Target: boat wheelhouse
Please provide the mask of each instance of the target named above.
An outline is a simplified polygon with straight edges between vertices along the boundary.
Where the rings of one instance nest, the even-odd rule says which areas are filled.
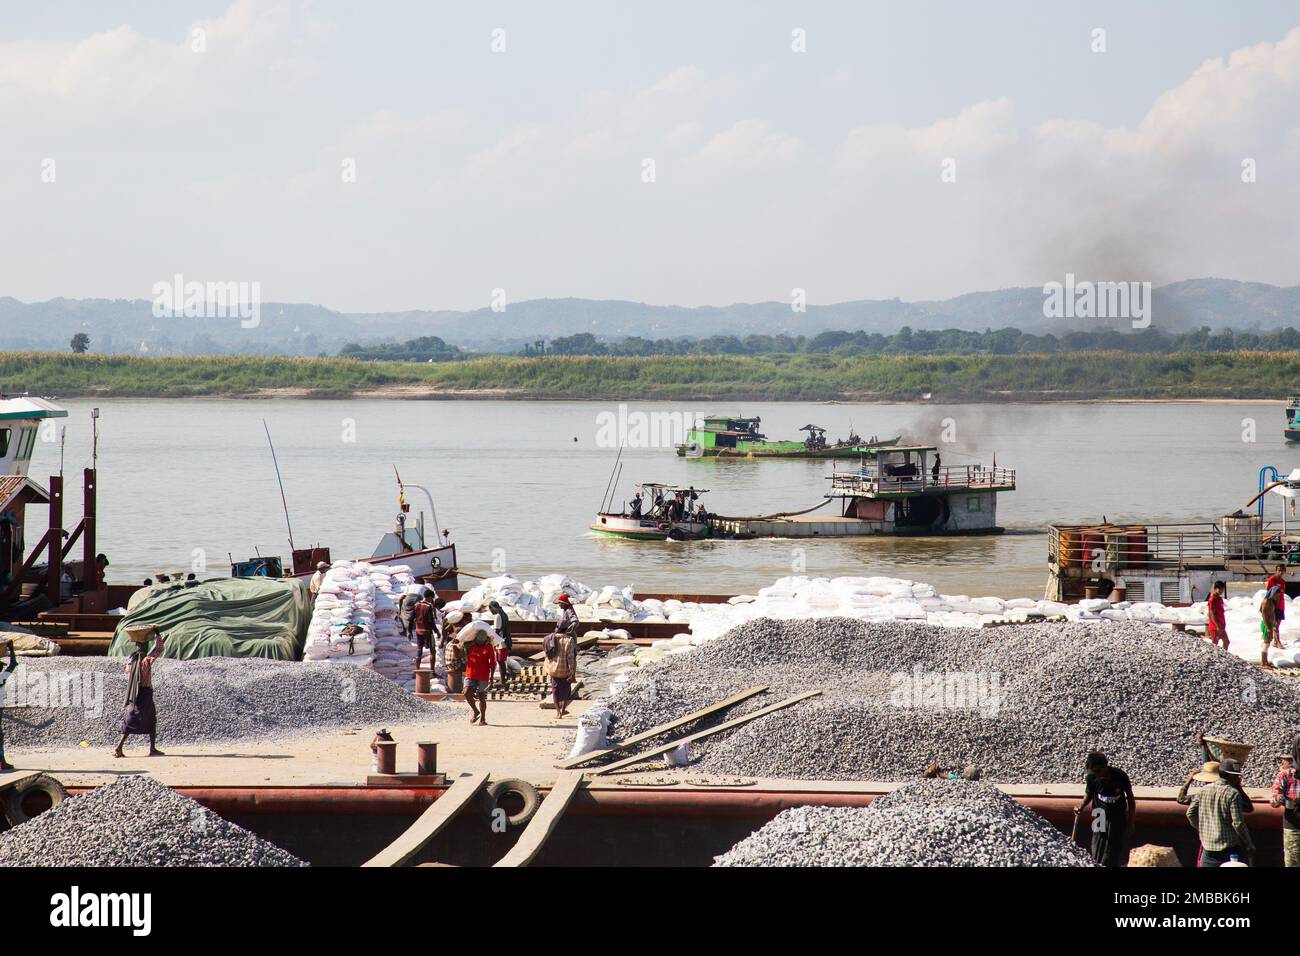
[[[25,477],[28,472],[41,427],[46,421],[68,417],[67,411],[43,399],[25,396],[11,398],[0,396],[0,475]]]
[[[1290,396],[1285,410],[1286,418],[1286,426],[1284,430],[1284,438],[1289,442],[1300,442],[1300,393],[1295,393]]]

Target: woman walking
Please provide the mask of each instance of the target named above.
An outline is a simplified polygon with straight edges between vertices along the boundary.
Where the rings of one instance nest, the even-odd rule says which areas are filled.
[[[543,648],[545,656],[544,669],[551,682],[557,720],[567,716],[567,709],[572,697],[572,682],[576,674],[577,663],[576,656],[577,646],[576,631],[578,620],[567,594],[562,593],[556,598],[562,615],[555,631],[545,638]]]
[[[118,758],[124,757],[123,749],[128,737],[133,734],[146,734],[149,738],[149,756],[161,756],[165,755],[156,747],[156,710],[153,698],[152,679],[152,663],[163,654],[163,637],[157,626],[136,626],[127,629],[127,634],[134,647],[127,665],[128,689],[121,727],[121,737],[112,755]],[[155,640],[152,652],[147,652],[150,636]]]

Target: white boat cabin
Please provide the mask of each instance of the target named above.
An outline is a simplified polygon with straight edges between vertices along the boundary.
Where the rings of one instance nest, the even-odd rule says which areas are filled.
[[[67,411],[43,399],[24,396],[12,398],[0,398],[0,475],[27,477],[28,471],[41,428],[47,420],[67,417]]]

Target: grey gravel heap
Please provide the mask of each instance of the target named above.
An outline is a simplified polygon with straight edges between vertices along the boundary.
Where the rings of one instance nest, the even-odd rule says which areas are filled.
[[[148,776],[127,776],[76,797],[0,835],[0,866],[116,867],[121,866],[284,867],[308,865],[286,851],[229,822]]]
[[[353,664],[322,664],[214,657],[185,661],[158,659],[153,670],[154,697],[158,710],[158,739],[164,751],[168,743],[199,743],[293,736],[316,730],[347,726],[371,727],[388,723],[438,721],[455,713],[452,707],[423,701],[382,676]],[[127,684],[125,659],[59,657],[26,660],[11,676],[5,688],[5,743],[13,750],[62,748],[86,741],[95,746],[116,742]],[[95,705],[96,687],[103,691]],[[137,748],[144,741],[134,737]]]
[[[912,779],[935,761],[947,769],[978,765],[985,779],[1003,783],[1081,782],[1085,755],[1100,748],[1139,785],[1178,785],[1201,760],[1195,732],[1253,742],[1258,755],[1246,764],[1246,785],[1265,786],[1272,782],[1271,754],[1287,747],[1300,722],[1300,694],[1288,679],[1265,672],[1196,638],[1142,623],[1049,623],[982,630],[945,629],[912,622],[871,623],[837,618],[784,621],[763,619],[747,623],[688,654],[673,656],[640,670],[613,699],[612,737],[623,739],[759,683],[772,689],[707,721],[710,726],[818,687],[824,694],[694,745],[697,772],[799,779]],[[949,682],[956,692],[929,697],[937,682]]]
[[[823,866],[1006,867],[1017,866],[1077,867],[1092,866],[1092,860],[1063,833],[992,786],[960,780],[922,780],[907,785],[864,808],[801,807],[785,811],[715,861],[715,866]]]

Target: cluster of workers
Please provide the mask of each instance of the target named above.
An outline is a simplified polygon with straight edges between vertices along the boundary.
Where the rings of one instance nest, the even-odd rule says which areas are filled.
[[[488,691],[496,674],[503,689],[510,679],[508,661],[513,648],[509,617],[497,601],[490,602],[491,622],[477,619],[460,611],[446,612],[444,600],[431,588],[416,587],[403,596],[399,606],[399,621],[405,635],[418,646],[417,667],[427,666],[443,681],[449,693],[462,694],[471,711],[471,723],[486,725]],[[577,618],[568,595],[561,593],[557,599],[561,614],[554,631],[543,640],[544,668],[550,680],[556,720],[566,717],[572,697],[572,686],[577,670]]]
[[[1245,818],[1255,807],[1243,788],[1241,762],[1230,756],[1215,759],[1202,734],[1197,736],[1204,763],[1189,772],[1175,799],[1187,808],[1186,817],[1200,839],[1196,866],[1210,868],[1231,865],[1254,866],[1256,850]],[[1091,856],[1100,866],[1121,867],[1128,863],[1129,838],[1136,823],[1137,806],[1129,776],[1121,769],[1111,765],[1103,752],[1090,753],[1085,764],[1085,799],[1075,810],[1077,821],[1091,820]],[[1300,734],[1293,739],[1290,751],[1276,755],[1280,764],[1271,789],[1270,806],[1282,809],[1282,843],[1285,867],[1300,867],[1300,778],[1296,777],[1300,761]]]
[[[1272,575],[1266,580],[1264,594],[1260,604],[1261,666],[1271,669],[1275,668],[1268,657],[1270,648],[1282,649],[1283,645],[1280,636],[1280,626],[1285,617],[1286,583],[1284,576],[1287,569],[1285,565],[1277,565]],[[1229,647],[1225,608],[1226,584],[1222,581],[1215,581],[1207,601],[1207,618],[1206,635],[1212,643],[1222,646],[1226,651]]]
[[[709,515],[703,504],[699,500],[699,494],[692,490],[679,490],[674,492],[672,498],[666,498],[662,489],[656,489],[654,499],[648,512],[645,511],[645,504],[641,490],[635,493],[630,504],[630,517],[637,519],[645,518],[653,520],[708,522]]]

